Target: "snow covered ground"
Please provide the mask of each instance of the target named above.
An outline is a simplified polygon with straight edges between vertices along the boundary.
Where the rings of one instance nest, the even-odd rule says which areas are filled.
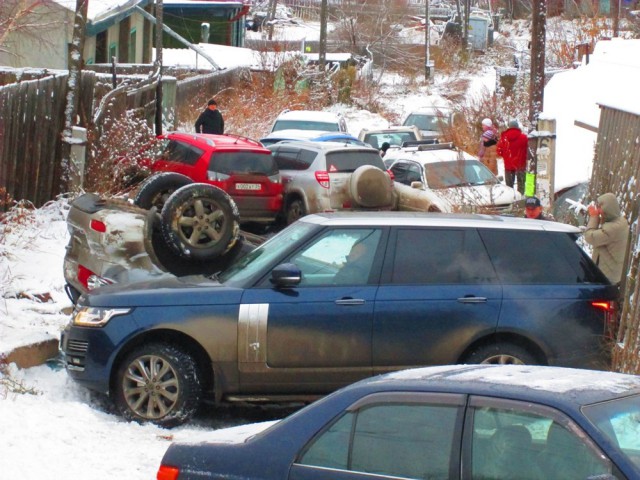
[[[171,430],[125,422],[102,407],[98,401],[68,378],[66,372],[54,364],[19,370],[11,365],[7,378],[0,375],[0,478],[33,480],[45,478],[90,479],[95,480],[117,478],[132,480],[154,478],[162,456],[171,441],[223,438],[230,440],[265,427],[264,423],[246,425],[223,431],[215,429],[221,426],[238,424],[243,419],[230,419],[215,423],[208,420]],[[24,213],[3,236],[0,229],[0,355],[22,345],[53,338],[57,339],[68,320],[67,310],[72,306],[63,289],[62,263],[68,238],[65,221],[67,205],[65,200],[58,200],[36,211]],[[443,93],[448,79],[437,75],[434,84],[404,95],[393,95],[401,79],[386,76],[383,102],[400,117],[419,106],[444,103]],[[334,105],[330,110],[342,112],[346,117],[350,132],[356,134],[364,127],[375,128],[387,125],[387,121],[378,115],[342,105]],[[491,91],[495,83],[495,72],[488,68],[472,79],[469,96],[486,88]],[[562,95],[555,95],[554,108],[560,112],[571,108],[562,105]]]

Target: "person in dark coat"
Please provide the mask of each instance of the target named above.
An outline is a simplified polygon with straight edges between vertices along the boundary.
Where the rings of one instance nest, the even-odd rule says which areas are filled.
[[[517,119],[509,120],[508,129],[501,133],[497,146],[497,154],[503,158],[505,171],[505,182],[507,186],[514,187],[514,180],[517,181],[517,189],[520,193],[524,193],[525,177],[528,146],[528,138],[519,127]]]
[[[195,124],[195,129],[197,133],[214,134],[218,134],[220,135],[224,133],[224,120],[221,113],[217,108],[217,103],[215,99],[210,99],[207,104],[207,108],[200,114]]]

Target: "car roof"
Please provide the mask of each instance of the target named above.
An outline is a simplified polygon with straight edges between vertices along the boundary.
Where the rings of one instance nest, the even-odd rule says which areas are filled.
[[[287,119],[290,120],[314,120],[330,122],[339,122],[339,115],[335,113],[322,111],[308,110],[290,110],[288,111],[283,111],[277,118],[277,120]]]
[[[408,147],[392,149],[388,150],[384,160],[409,160],[418,162],[422,164],[464,160],[478,160],[478,158],[464,151],[448,147],[444,143],[442,148],[437,148],[437,145],[425,145],[423,150],[418,147]]]
[[[271,139],[275,138],[291,140],[308,139],[329,133],[324,130],[313,130],[291,129],[285,129],[272,132],[265,136],[264,139]]]
[[[550,221],[534,220],[526,218],[494,215],[472,214],[452,214],[421,212],[393,211],[380,211],[369,212],[362,211],[358,212],[345,212],[319,213],[303,217],[299,221],[326,226],[417,226],[449,228],[481,228],[544,231],[571,233],[579,233],[580,229],[571,225]]]
[[[422,107],[418,109],[410,111],[407,116],[413,114],[417,115],[421,114],[426,115],[433,115],[439,112],[444,113],[449,113],[452,109],[449,107],[444,107],[433,106],[429,107]]]
[[[378,150],[372,147],[351,144],[347,144],[343,142],[337,141],[336,142],[330,141],[321,142],[301,140],[285,144],[288,146],[299,147],[303,147],[306,149],[321,151],[325,153],[336,151],[343,151],[347,150],[351,151],[355,150],[371,152],[372,151],[377,154]],[[269,145],[268,148],[282,145],[281,143],[277,144]]]
[[[167,132],[164,136],[171,139],[178,139],[206,148],[224,148],[262,150],[266,150],[264,146],[258,141],[250,138],[237,135],[228,134],[220,135],[195,133],[177,132]]]
[[[472,394],[570,406],[574,408],[632,394],[640,394],[640,377],[612,372],[557,367],[522,365],[445,365],[404,370],[366,379],[353,385],[354,390],[359,388],[381,390],[410,390]]]
[[[373,129],[365,128],[362,129],[361,134],[368,133],[382,133],[405,132],[415,132],[415,127],[408,125],[406,126],[390,126],[386,128]]]

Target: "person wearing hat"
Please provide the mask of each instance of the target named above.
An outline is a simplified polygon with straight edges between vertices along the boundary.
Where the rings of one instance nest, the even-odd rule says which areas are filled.
[[[210,99],[207,104],[207,108],[200,114],[195,124],[195,129],[197,133],[214,134],[218,134],[220,135],[224,133],[224,120],[221,113],[217,108],[217,103],[215,99]]]
[[[616,197],[613,193],[605,193],[597,198],[597,203],[588,206],[589,219],[584,234],[585,241],[593,247],[592,258],[595,263],[613,284],[618,284],[622,278],[625,257],[627,250],[630,229],[627,220],[622,216],[620,207]]]
[[[499,140],[497,144],[497,155],[503,157],[505,172],[505,182],[507,186],[514,187],[514,181],[517,181],[517,189],[520,193],[524,193],[526,166],[528,147],[528,136],[524,134],[520,128],[517,120],[513,119],[508,122],[508,129],[502,132]]]
[[[555,220],[551,215],[543,213],[540,199],[536,197],[528,197],[525,201],[525,218],[531,219],[553,221]]]
[[[498,175],[497,162],[497,154],[496,147],[498,139],[497,132],[490,118],[484,118],[481,123],[483,132],[481,136],[478,157],[482,163],[486,166],[496,175]]]

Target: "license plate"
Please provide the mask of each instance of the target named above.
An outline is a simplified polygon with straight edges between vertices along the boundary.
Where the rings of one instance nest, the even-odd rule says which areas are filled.
[[[257,190],[261,190],[261,184],[251,183],[236,183],[235,188],[238,190],[251,190],[253,191]]]

